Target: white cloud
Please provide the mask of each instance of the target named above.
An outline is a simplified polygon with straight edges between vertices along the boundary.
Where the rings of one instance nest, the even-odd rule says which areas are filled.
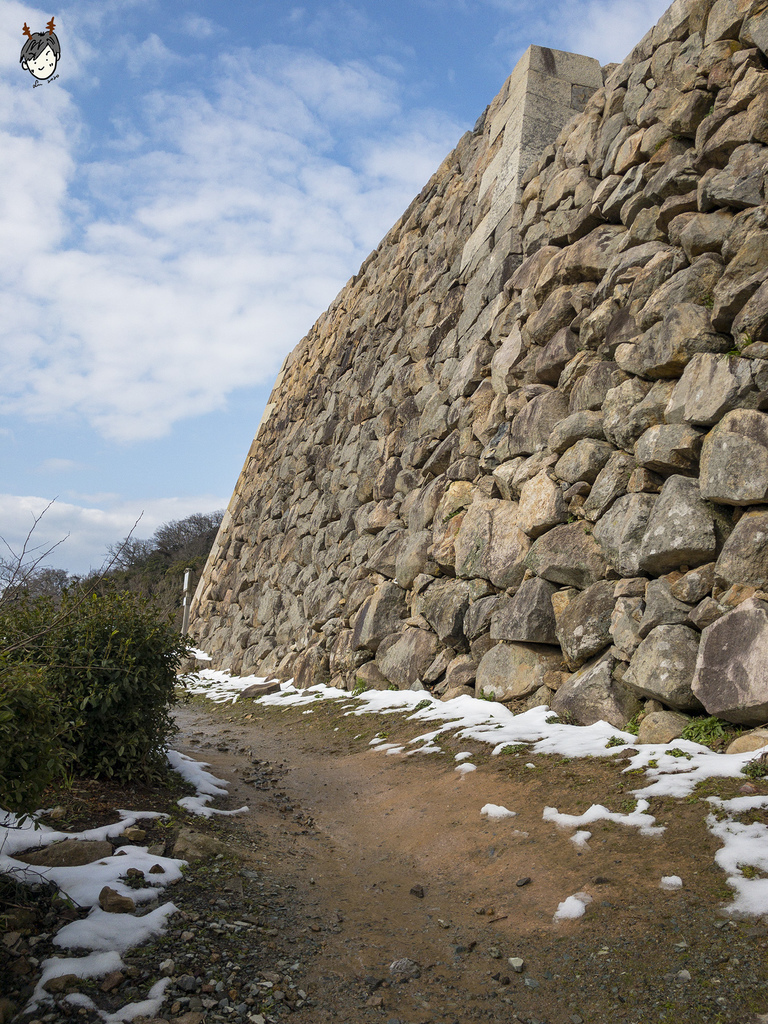
[[[71,459],[63,458],[49,458],[41,462],[37,468],[37,472],[48,473],[66,473],[83,468],[83,464]]]
[[[190,36],[197,39],[205,39],[217,33],[217,26],[209,19],[201,16],[193,15],[189,15],[181,20],[181,29]]]
[[[586,3],[566,4],[561,7],[561,38],[568,41],[568,49],[595,57],[603,63],[622,61],[645,34],[660,18],[670,4],[665,0],[590,0]]]
[[[7,558],[20,554],[28,534],[32,531],[27,547],[27,555],[35,558],[57,545],[43,563],[48,567],[63,568],[72,573],[82,574],[101,567],[106,560],[108,546],[123,540],[133,528],[133,538],[149,538],[161,524],[183,518],[195,512],[207,512],[226,507],[228,499],[206,494],[187,498],[169,498],[126,501],[117,496],[95,495],[102,507],[91,504],[78,504],[36,496],[23,496],[0,494],[0,519],[2,523],[0,557]],[[93,563],[94,552],[102,552],[104,561]]]
[[[84,163],[80,141],[85,135],[81,114],[63,87],[43,106],[16,81],[0,83],[0,172],[4,185],[0,206],[0,297],[4,310],[0,341],[4,370],[0,385],[0,411],[41,421],[73,412],[109,437],[126,440],[161,436],[176,420],[221,408],[232,388],[270,383],[281,362],[415,195],[460,135],[462,127],[431,111],[404,116],[395,80],[360,61],[337,64],[306,52],[270,47],[256,53],[246,50],[221,60],[212,85],[148,93],[137,101],[136,114],[114,124],[117,141]],[[163,44],[149,36],[144,57],[164,61]]]

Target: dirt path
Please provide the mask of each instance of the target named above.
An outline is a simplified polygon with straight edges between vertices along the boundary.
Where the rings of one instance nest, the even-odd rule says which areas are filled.
[[[200,702],[180,710],[178,749],[211,763],[214,772],[230,781],[231,806],[250,805],[248,816],[221,820],[234,834],[258,835],[256,859],[262,871],[294,890],[295,909],[318,940],[302,983],[315,1003],[295,1016],[304,1020],[420,1024],[434,1021],[507,1020],[569,1024],[749,1021],[768,1008],[768,966],[765,955],[767,929],[762,921],[731,922],[718,911],[729,892],[713,859],[717,846],[704,825],[707,809],[700,799],[653,801],[651,811],[668,829],[654,838],[619,824],[597,822],[587,848],[577,848],[566,831],[542,819],[545,805],[578,814],[597,801],[616,811],[634,809],[630,791],[643,780],[622,776],[614,758],[560,760],[517,750],[492,758],[483,744],[441,737],[442,754],[391,757],[371,749],[368,741],[385,725],[389,739],[406,739],[419,729],[400,715],[349,717],[332,705],[282,710],[242,702],[222,707]],[[559,903],[579,891],[593,897],[584,917],[574,921],[552,921]],[[479,812],[487,802],[517,811],[515,818],[489,819]],[[401,957],[416,962],[418,977],[390,973],[390,964]],[[457,774],[455,752],[472,751],[476,772]],[[662,875],[682,876],[684,889],[669,893],[658,887]],[[720,779],[711,791],[732,797],[739,782]],[[516,956],[525,963],[518,973],[508,961]]]

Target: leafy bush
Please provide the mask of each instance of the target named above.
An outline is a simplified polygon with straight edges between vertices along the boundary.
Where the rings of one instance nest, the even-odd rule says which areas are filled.
[[[170,713],[175,700],[175,672],[189,645],[169,623],[161,621],[148,605],[134,595],[113,593],[86,596],[76,590],[65,593],[57,606],[48,598],[19,603],[4,609],[0,618],[0,643],[5,648],[6,658],[33,663],[42,669],[47,685],[58,701],[66,728],[62,741],[77,770],[95,775],[115,776],[123,780],[158,777],[165,768],[164,749],[173,725]]]
[[[727,735],[726,730],[730,725],[715,716],[701,718],[694,718],[681,733],[681,738],[709,746],[712,746]]]
[[[43,670],[38,666],[22,663],[0,665],[0,809],[25,814],[37,809],[44,789],[62,770],[63,753],[59,740],[61,722],[56,701],[45,683]]]

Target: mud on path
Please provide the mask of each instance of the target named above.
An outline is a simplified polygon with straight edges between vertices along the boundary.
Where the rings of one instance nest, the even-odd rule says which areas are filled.
[[[578,849],[570,832],[541,819],[545,805],[576,814],[599,802],[618,812],[635,809],[631,793],[644,779],[621,774],[622,756],[568,760],[519,750],[492,757],[483,744],[442,736],[440,755],[390,756],[372,749],[368,741],[383,729],[392,740],[406,740],[424,729],[400,714],[348,716],[330,701],[311,709],[266,707],[245,701],[228,706],[198,700],[179,709],[176,748],[211,764],[214,773],[230,781],[229,807],[250,806],[249,814],[217,820],[234,841],[255,849],[251,864],[293,892],[294,943],[306,938],[302,984],[314,1004],[295,1013],[296,1020],[419,1024],[489,1020],[573,1024],[693,1022],[749,1022],[768,1010],[768,928],[764,919],[732,921],[720,910],[731,894],[713,860],[718,845],[705,827],[706,795],[736,796],[739,780],[715,780],[686,800],[652,799],[650,811],[667,831],[650,837],[621,824],[596,822],[588,848]],[[558,903],[581,891],[593,899],[579,920],[553,922]],[[489,802],[517,811],[516,817],[490,820],[479,812]],[[390,964],[401,957],[416,961],[418,978],[390,972]],[[463,775],[455,771],[457,751],[471,751],[476,771]],[[681,875],[684,888],[670,893],[659,888],[662,875]],[[516,956],[525,962],[519,973],[508,962]]]

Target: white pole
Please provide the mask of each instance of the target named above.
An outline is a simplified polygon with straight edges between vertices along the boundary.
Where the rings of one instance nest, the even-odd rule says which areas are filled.
[[[185,571],[183,589],[183,611],[182,634],[187,636],[189,623],[190,606],[189,581],[191,569],[187,568]]]

